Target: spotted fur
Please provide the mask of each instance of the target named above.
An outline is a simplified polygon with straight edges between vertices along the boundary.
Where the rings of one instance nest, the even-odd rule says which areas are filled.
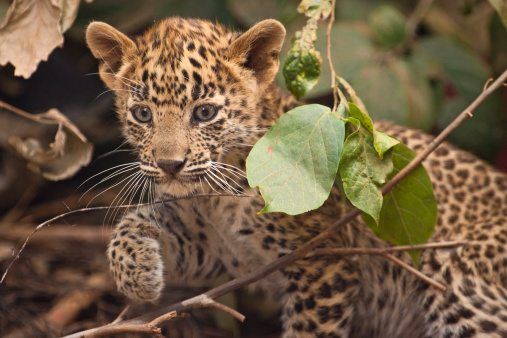
[[[87,41],[93,53],[100,61],[100,74],[107,86],[116,92],[117,111],[127,139],[137,150],[143,173],[155,180],[160,199],[186,196],[197,193],[229,190],[256,197],[216,197],[182,200],[128,214],[116,226],[108,251],[111,270],[119,290],[135,301],[155,301],[164,289],[165,281],[206,279],[225,271],[234,277],[241,276],[290,252],[323,230],[342,215],[348,207],[336,189],[321,209],[295,217],[278,214],[257,215],[263,203],[257,192],[250,190],[237,168],[243,169],[248,148],[281,114],[298,104],[272,83],[278,68],[278,56],[285,34],[283,26],[275,20],[262,21],[241,35],[204,20],[169,18],[156,24],[134,41],[105,23],[92,23],[87,30]],[[256,283],[281,301],[284,337],[507,337],[507,177],[473,156],[445,143],[427,159],[425,165],[431,177],[439,204],[438,226],[432,240],[466,240],[470,245],[450,250],[427,251],[423,254],[421,268],[423,272],[448,286],[447,291],[440,293],[381,257],[361,256],[304,259]],[[386,243],[380,240],[358,219],[343,227],[324,245],[339,247],[363,246],[386,247]],[[430,135],[388,123],[380,123],[377,127],[399,138],[417,152],[433,139]],[[208,121],[196,120],[195,110],[203,105],[216,107],[217,115]],[[151,113],[151,121],[142,124],[135,117],[140,108]],[[211,179],[213,172],[231,185],[219,184]],[[213,163],[220,163],[221,175]],[[402,259],[409,261],[407,255],[399,254]]]

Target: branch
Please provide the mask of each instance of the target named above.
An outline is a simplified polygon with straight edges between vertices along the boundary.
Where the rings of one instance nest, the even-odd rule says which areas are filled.
[[[451,242],[443,242],[429,243],[418,245],[411,245],[382,248],[320,248],[313,251],[311,256],[329,256],[334,257],[342,255],[380,255],[384,257],[429,284],[442,291],[445,291],[445,286],[442,284],[430,278],[390,253],[395,252],[402,252],[406,251],[427,249],[446,248],[450,248],[463,245],[466,243],[464,242],[453,241]]]
[[[333,96],[333,107],[332,111],[336,111],[339,101],[340,101],[338,93],[338,89],[336,83],[336,72],[332,61],[331,46],[331,32],[332,28],[335,18],[335,6],[336,0],[331,0],[331,11],[326,30],[326,56],[328,64],[330,69],[331,75],[331,85]]]
[[[134,332],[139,333],[160,334],[161,332],[160,325],[176,317],[178,312],[175,309],[161,314],[154,319],[148,322],[123,321],[116,320],[109,324],[98,328],[72,334],[64,337],[66,338],[87,337],[96,337],[124,333],[130,333]],[[208,297],[204,294],[182,301],[182,303],[185,308],[199,307],[211,307],[226,312],[243,323],[245,316],[237,311]],[[120,319],[125,310],[125,308],[119,316]]]
[[[507,70],[505,70],[490,86],[485,88],[478,97],[449,124],[438,136],[434,138],[432,142],[392,179],[383,187],[382,192],[384,195],[391,191],[397,183],[404,178],[427,158],[446,138],[466,120],[473,117],[473,113],[485,100],[489,96],[500,87],[504,85],[507,79]]]
[[[203,194],[199,195],[192,195],[159,201],[149,202],[151,203],[132,204],[113,206],[89,207],[73,210],[56,216],[39,224],[27,237],[6,268],[0,280],[1,285],[4,281],[13,264],[19,259],[21,254],[24,250],[30,240],[38,231],[47,226],[48,226],[57,221],[65,218],[69,216],[92,211],[100,211],[114,209],[126,209],[135,208],[143,206],[162,204],[181,200],[206,197],[217,196],[223,197],[224,196],[247,197],[253,197],[248,195],[217,194]]]
[[[202,294],[186,300],[181,303],[185,307],[213,307],[229,314],[241,322],[245,321],[245,316],[233,309],[228,307],[225,305],[217,302],[205,294]]]
[[[356,209],[354,209],[343,216],[343,217],[321,233],[303,245],[298,249],[244,276],[236,278],[232,280],[207,291],[199,296],[215,299],[237,289],[255,282],[288,265],[306,256],[339,228],[357,217],[361,213]],[[386,185],[381,191],[384,195],[391,191],[393,187],[423,162],[423,160],[441,144],[447,136],[466,120],[473,116],[472,112],[489,96],[507,80],[507,70],[488,87],[463,111],[457,116],[455,120],[442,131],[427,147],[424,151],[417,156],[389,182]],[[144,323],[148,321],[152,318],[173,311],[179,311],[185,308],[184,301],[167,306],[146,314],[127,321],[117,323],[116,325],[127,325],[131,323]],[[99,333],[105,328],[103,327],[98,327],[67,336],[67,338],[83,337]]]
[[[312,256],[326,256],[349,255],[382,255],[386,253],[401,252],[416,250],[432,249],[449,248],[465,245],[467,242],[457,241],[449,241],[445,242],[437,242],[422,244],[414,245],[392,246],[394,247],[376,248],[353,247],[347,248],[320,248],[316,249],[312,252]]]
[[[446,288],[446,286],[432,279],[413,267],[397,257],[391,254],[387,253],[383,253],[382,256],[399,266],[408,271],[428,284],[434,287],[442,292],[445,292]]]
[[[113,323],[103,326],[97,332],[89,333],[85,333],[85,332],[73,334],[65,337],[92,337],[107,336],[116,334],[133,333],[161,334],[161,330],[159,326],[165,322],[171,320],[177,316],[177,311],[172,311],[157,317],[151,321],[146,323],[127,323],[119,324],[122,322]]]
[[[67,224],[55,224],[53,223],[51,227],[42,232],[40,232],[35,236],[33,236],[34,228],[35,224],[18,224],[3,228],[0,228],[0,238],[5,240],[16,241],[26,240],[26,238],[32,236],[30,240],[33,243],[41,244],[66,243],[70,241],[76,241],[93,244],[107,244],[110,239],[110,229],[105,229],[101,227],[90,225],[81,224],[78,226],[70,226]]]

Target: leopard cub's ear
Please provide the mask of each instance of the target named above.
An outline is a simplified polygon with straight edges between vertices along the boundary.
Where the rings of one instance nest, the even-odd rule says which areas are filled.
[[[228,55],[230,60],[239,64],[252,70],[259,84],[263,85],[271,83],[274,79],[279,67],[279,55],[286,33],[284,26],[279,21],[272,19],[267,19],[258,23],[242,34],[234,40],[228,50]]]
[[[86,41],[92,53],[99,61],[99,73],[101,78],[109,88],[115,88],[116,80],[115,75],[120,69],[127,54],[136,51],[136,44],[127,36],[108,24],[101,22],[93,22],[87,27],[86,34]]]

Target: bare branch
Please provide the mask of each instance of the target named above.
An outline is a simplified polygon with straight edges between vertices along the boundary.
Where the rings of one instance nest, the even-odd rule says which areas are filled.
[[[326,30],[326,56],[329,67],[331,74],[331,85],[333,96],[333,111],[336,111],[339,101],[338,89],[336,83],[336,72],[332,61],[331,46],[332,46],[331,41],[331,33],[333,24],[335,20],[335,8],[336,0],[331,0],[331,11]]]
[[[460,246],[466,244],[465,242],[452,241],[450,242],[438,242],[415,245],[410,245],[381,248],[365,248],[361,247],[343,248],[321,248],[314,250],[311,254],[311,256],[327,256],[334,257],[342,255],[379,255],[383,256],[395,264],[406,270],[420,279],[442,291],[445,291],[445,286],[423,274],[419,271],[391,254],[393,252],[401,252],[415,250],[446,248],[450,248]]]
[[[192,195],[158,201],[154,201],[150,203],[131,204],[114,206],[89,207],[73,210],[56,216],[39,224],[26,238],[22,245],[8,265],[3,274],[0,280],[1,285],[4,281],[13,264],[19,259],[21,254],[24,250],[30,240],[38,231],[47,226],[48,226],[57,221],[65,218],[69,216],[92,211],[101,211],[113,209],[125,209],[136,208],[141,206],[154,205],[168,203],[180,200],[199,198],[216,196],[225,197],[223,196],[248,197],[253,197],[248,195],[219,194],[203,194],[199,195]]]
[[[115,320],[110,324],[98,328],[72,334],[64,337],[65,338],[90,337],[97,337],[125,333],[141,333],[160,334],[161,332],[160,325],[176,317],[178,313],[175,309],[161,314],[147,323],[142,321],[119,321]],[[245,316],[237,311],[202,294],[182,302],[183,308],[204,307],[202,308],[209,307],[217,309],[229,314],[243,323]],[[125,308],[118,317],[119,318],[125,312]]]
[[[124,319],[131,308],[130,305],[127,305],[120,313],[112,323],[111,321],[111,324],[115,324],[123,320],[125,320]]]
[[[413,267],[402,260],[393,255],[389,253],[385,253],[381,255],[383,256],[390,261],[408,271],[430,285],[443,292],[446,290],[446,286],[436,281],[425,275],[418,270]]]
[[[484,101],[489,96],[506,82],[507,78],[507,69],[488,87],[485,88],[477,98],[454,119],[438,136],[434,138],[432,142],[392,179],[383,187],[382,191],[384,195],[391,191],[393,187],[426,159],[446,138],[466,120],[473,117],[473,113]]]
[[[466,244],[466,242],[456,241],[449,241],[447,242],[435,242],[423,244],[414,245],[392,246],[394,247],[378,248],[352,247],[348,248],[319,248],[314,250],[311,254],[313,256],[327,256],[350,255],[380,255],[387,253],[399,252],[417,250],[432,249],[451,248],[464,245]]]
[[[186,307],[213,307],[223,311],[229,314],[241,322],[245,321],[245,316],[237,311],[223,304],[217,302],[212,299],[205,294],[202,294],[195,297],[186,300],[182,302],[182,305]]]

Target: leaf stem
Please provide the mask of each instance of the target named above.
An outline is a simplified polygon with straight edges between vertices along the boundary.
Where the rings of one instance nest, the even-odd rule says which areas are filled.
[[[329,67],[331,74],[331,87],[333,95],[333,106],[332,110],[334,113],[337,109],[339,103],[339,99],[338,88],[336,84],[336,72],[332,60],[331,48],[332,44],[331,43],[331,37],[332,27],[335,20],[335,8],[336,0],[331,0],[331,10],[327,25],[326,32],[326,56]]]

